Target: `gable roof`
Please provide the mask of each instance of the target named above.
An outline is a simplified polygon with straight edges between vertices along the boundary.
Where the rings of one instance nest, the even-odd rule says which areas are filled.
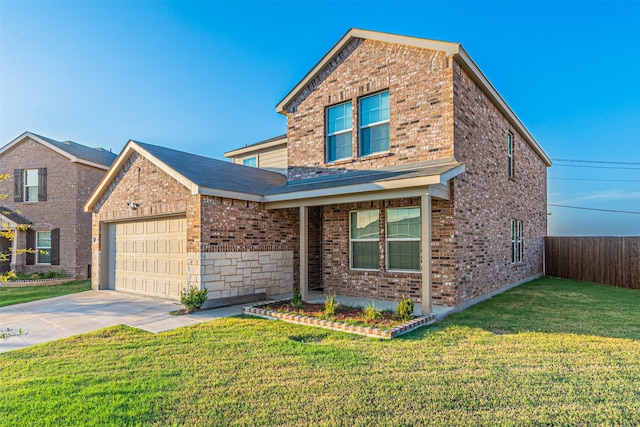
[[[188,153],[172,149],[130,140],[107,173],[100,182],[85,205],[85,211],[91,211],[100,198],[107,190],[128,158],[134,153],[138,153],[153,163],[188,188],[192,194],[201,194],[245,200],[260,201],[262,194],[277,186],[283,185],[286,181],[286,177],[279,173],[237,164]]]
[[[403,45],[444,52],[449,57],[453,57],[517,130],[521,133],[528,144],[547,166],[551,166],[551,160],[528,130],[512,110],[460,44],[392,34],[358,29],[349,30],[276,106],[276,112],[286,115],[286,107],[307,89],[307,87],[322,75],[331,72],[330,67],[332,62],[351,43],[355,40],[372,40]]]
[[[112,164],[116,157],[115,153],[99,148],[93,148],[70,141],[59,141],[27,131],[22,134],[10,142],[0,149],[0,155],[14,146],[28,138],[33,140],[54,151],[66,157],[72,162],[80,163],[106,170]]]

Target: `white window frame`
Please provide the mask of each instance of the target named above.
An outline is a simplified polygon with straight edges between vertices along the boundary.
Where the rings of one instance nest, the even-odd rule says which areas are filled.
[[[507,141],[508,145],[507,149],[508,161],[508,177],[513,179],[514,175],[514,159],[513,155],[514,147],[514,138],[513,134],[509,131],[507,137]]]
[[[258,156],[250,156],[252,157],[247,157],[242,159],[242,164],[245,166],[254,167],[258,167]],[[253,160],[255,161],[255,165],[250,165],[246,164],[247,160],[248,162],[249,160]]]
[[[381,95],[386,93],[389,94],[388,90],[373,94],[362,97],[358,100],[358,121],[359,125],[358,138],[358,151],[359,157],[365,157],[376,154],[381,153],[385,153],[390,151],[390,136],[389,139],[389,147],[385,150],[375,151],[365,154],[363,150],[363,130],[370,128],[376,127],[385,124],[389,124],[391,120],[387,119],[365,125],[362,124],[362,101],[366,99]]]
[[[511,263],[515,264],[523,262],[523,223],[521,220],[511,219]]]
[[[402,273],[414,273],[422,271],[422,263],[420,249],[421,249],[419,245],[418,254],[420,260],[420,264],[417,270],[411,270],[391,269],[389,266],[390,255],[389,248],[389,242],[399,241],[400,242],[421,241],[421,235],[417,238],[389,238],[388,230],[389,218],[388,212],[391,210],[414,209],[419,209],[419,220],[422,221],[420,207],[416,206],[409,206],[405,207],[387,208],[385,211],[385,266],[387,272]],[[422,231],[420,226],[419,233],[423,232]]]
[[[353,132],[353,104],[351,101],[349,101],[330,106],[325,109],[325,162],[330,163],[345,159],[353,158],[353,136],[351,139],[351,155],[344,157],[337,157],[334,159],[330,159],[330,137],[344,134]],[[329,130],[329,111],[337,107],[346,106],[346,104],[350,106],[352,112],[351,119],[351,127],[347,129],[342,130],[330,133]]]
[[[35,255],[36,257],[35,264],[40,265],[51,265],[51,249],[52,251],[51,242],[51,231],[37,231],[36,234],[35,244],[36,242]],[[39,246],[39,240],[38,236],[42,233],[49,233],[49,246],[47,247],[43,246]],[[40,262],[41,250],[47,252],[49,257],[49,262]]]
[[[380,240],[380,211],[377,209],[366,209],[364,210],[359,210],[349,211],[349,225],[348,229],[349,235],[349,264],[350,270],[357,271],[380,271],[379,264],[380,252],[379,248]],[[359,213],[362,212],[376,212],[378,215],[378,235],[377,239],[369,238],[371,239],[356,239],[352,238],[351,234],[352,216],[353,213]],[[378,245],[378,268],[357,268],[353,267],[353,242],[371,242],[376,241]]]
[[[25,169],[23,172],[23,201],[32,203],[33,202],[39,202],[39,173],[38,169]],[[27,175],[30,171],[35,177],[35,185],[33,184],[28,185]],[[29,188],[34,188],[34,186],[36,190],[35,194],[35,200],[28,200]]]

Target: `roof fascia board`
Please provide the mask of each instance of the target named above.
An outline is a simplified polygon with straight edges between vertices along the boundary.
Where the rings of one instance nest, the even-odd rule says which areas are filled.
[[[199,194],[207,196],[221,197],[226,198],[240,200],[244,200],[258,202],[263,202],[263,196],[246,193],[218,189],[205,187],[198,187],[197,193],[192,194]]]
[[[25,138],[29,138],[39,143],[49,149],[67,158],[74,163],[79,163],[94,167],[105,170],[109,170],[109,167],[104,165],[92,162],[76,157],[44,140],[36,135],[31,133],[27,131],[22,134],[16,138],[0,149],[0,155],[7,151],[16,145],[20,142],[22,142]]]
[[[257,144],[237,149],[224,153],[224,156],[228,158],[235,157],[242,155],[247,154],[265,149],[270,148],[276,147],[282,145],[286,147],[287,141],[287,137],[282,139],[261,144]]]
[[[424,48],[443,51],[448,55],[452,55],[458,52],[459,44],[453,43],[430,40],[373,31],[357,29],[350,29],[331,49],[276,106],[276,112],[286,115],[285,106],[295,97],[297,93],[309,83],[352,39],[357,38],[395,43]]]
[[[526,141],[547,166],[551,166],[551,160],[528,130],[505,101],[504,99],[490,82],[464,49],[460,45],[460,51],[454,56],[462,67],[470,76],[483,90],[496,106],[518,130],[524,137]]]

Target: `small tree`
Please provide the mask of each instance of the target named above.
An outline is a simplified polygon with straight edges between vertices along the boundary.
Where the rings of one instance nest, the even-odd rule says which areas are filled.
[[[0,237],[6,239],[11,243],[9,249],[5,252],[0,252],[0,262],[6,262],[10,261],[15,243],[16,233],[18,231],[26,231],[31,226],[27,225],[18,225],[16,230],[11,230],[7,224],[3,224],[3,226],[0,230]],[[13,336],[27,334],[21,330],[15,331],[9,328],[0,328],[0,339],[6,340]],[[14,270],[10,270],[6,272],[0,273],[0,282],[6,282],[16,276]],[[15,254],[34,253],[36,252],[33,248],[15,249]],[[7,173],[3,174],[0,174],[0,182],[10,179],[11,175]],[[0,194],[0,200],[5,200],[10,196],[7,194]],[[6,215],[10,214],[10,212],[2,212],[2,214]],[[44,254],[48,253],[44,251],[40,252]],[[20,210],[15,212],[21,214]]]

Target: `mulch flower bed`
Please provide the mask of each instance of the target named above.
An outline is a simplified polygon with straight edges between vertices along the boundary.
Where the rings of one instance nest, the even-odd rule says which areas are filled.
[[[338,322],[374,327],[381,329],[388,329],[403,323],[396,319],[395,313],[387,311],[380,311],[381,319],[365,319],[362,308],[339,305],[335,314],[332,318],[326,318],[324,310],[324,304],[314,304],[305,302],[301,302],[301,309],[292,305],[291,300],[286,300],[268,304],[262,307],[278,312],[301,315]]]
[[[333,316],[329,319],[325,316],[323,304],[312,304],[304,302],[301,303],[302,308],[294,307],[289,300],[284,300],[254,305],[243,309],[243,313],[270,319],[277,319],[292,323],[319,327],[347,332],[383,339],[390,339],[415,329],[435,322],[435,316],[431,314],[414,318],[404,323],[395,318],[395,313],[384,311],[380,312],[382,319],[365,320],[362,308],[344,306],[340,305]]]

